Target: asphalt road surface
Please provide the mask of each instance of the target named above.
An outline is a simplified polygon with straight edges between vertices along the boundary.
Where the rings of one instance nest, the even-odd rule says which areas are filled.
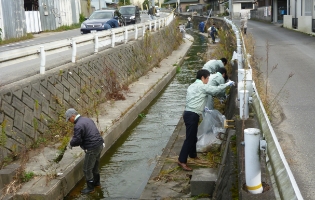
[[[255,42],[255,56],[260,59],[260,68],[266,78],[267,74],[266,72],[267,68],[267,49],[268,53],[269,79],[268,77],[269,89],[273,93],[267,96],[272,100],[278,94],[282,87],[285,87],[278,96],[279,98],[278,107],[271,108],[280,115],[273,119],[273,126],[283,151],[303,196],[306,199],[315,199],[315,192],[314,188],[315,182],[315,169],[314,165],[315,159],[315,100],[315,93],[314,89],[315,83],[314,79],[315,75],[315,38],[306,34],[283,28],[281,26],[249,20],[248,23],[248,33],[253,35]],[[287,81],[288,78],[291,73],[295,74]],[[239,20],[235,20],[235,24],[239,24]],[[272,71],[273,66],[278,67]],[[266,48],[267,40],[269,44]]]

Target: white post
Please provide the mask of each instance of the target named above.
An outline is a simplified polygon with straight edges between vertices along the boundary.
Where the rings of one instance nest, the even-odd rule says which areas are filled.
[[[158,21],[159,26],[159,30],[161,30],[161,20]]]
[[[248,80],[252,80],[252,76],[251,71],[250,69],[238,69],[238,83],[239,81]]]
[[[240,31],[235,31],[236,39],[240,39],[239,32]]]
[[[241,40],[239,39],[237,39],[237,46],[240,45],[241,45]]]
[[[76,47],[76,43],[74,39],[72,39],[72,63],[75,63],[76,61],[76,49],[77,51]]]
[[[258,194],[262,193],[263,189],[261,179],[261,170],[259,154],[260,138],[260,130],[255,128],[249,128],[244,130],[245,152],[245,174],[246,184],[248,191],[252,194]]]
[[[243,69],[243,65],[242,54],[240,53],[238,53],[238,69]]]
[[[149,30],[151,33],[151,28],[152,24],[151,26],[151,20],[149,23]]]
[[[240,96],[240,108],[239,106],[240,112],[240,117],[243,121],[244,120],[248,119],[249,115],[249,94],[248,90],[242,90],[239,92]]]
[[[94,35],[94,39],[95,45],[94,53],[98,53],[99,42],[98,37],[97,35]]]
[[[241,45],[237,45],[237,53],[240,54],[242,53],[241,48],[243,47]]]
[[[135,40],[139,39],[138,38],[138,28],[136,24],[135,26]]]
[[[145,24],[143,24],[142,35],[143,38],[145,34]]]
[[[45,53],[44,46],[40,46],[40,60],[41,58],[40,67],[40,74],[45,74],[45,64],[46,60],[45,57]]]
[[[243,90],[247,90],[248,92],[248,96],[251,97],[253,92],[253,81],[251,80],[241,80],[243,81],[239,81],[237,85],[238,89],[238,95],[237,97],[239,101],[240,97],[240,92]]]
[[[125,27],[124,34],[124,43],[126,44],[128,41],[128,32],[127,27]]]
[[[111,33],[111,37],[112,43],[111,41],[112,45],[112,48],[115,47],[115,34],[113,30]]]
[[[155,19],[154,24],[154,31],[155,33],[157,29],[156,28],[157,24]]]

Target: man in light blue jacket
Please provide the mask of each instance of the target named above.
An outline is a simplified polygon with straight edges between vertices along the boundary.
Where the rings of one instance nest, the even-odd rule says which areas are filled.
[[[228,78],[226,69],[224,68],[219,68],[217,72],[216,73],[211,75],[208,82],[208,85],[214,86],[218,86],[225,83]],[[207,97],[207,101],[206,106],[209,110],[213,110],[214,109],[213,104],[213,97],[212,95],[208,95]],[[215,95],[216,97],[221,98],[225,98],[226,91],[224,90],[222,90],[219,94]]]
[[[211,86],[207,84],[209,80],[210,74],[208,70],[202,69],[197,72],[196,81],[188,87],[187,91],[186,100],[186,105],[183,117],[185,123],[186,129],[186,137],[179,155],[178,161],[178,165],[184,170],[189,171],[193,170],[187,166],[187,160],[188,156],[191,158],[198,159],[196,149],[197,138],[198,126],[199,118],[203,111],[205,106],[206,100],[207,95],[217,95],[224,90],[226,87],[234,85],[234,81],[229,81],[228,83],[217,86]]]
[[[215,74],[219,68],[225,68],[223,67],[227,64],[227,60],[226,58],[222,58],[219,60],[211,60],[209,61],[205,64],[204,65],[202,69],[205,69],[209,71],[211,75],[212,74]]]

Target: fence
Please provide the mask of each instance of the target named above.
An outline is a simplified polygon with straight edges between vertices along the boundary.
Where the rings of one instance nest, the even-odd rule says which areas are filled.
[[[100,46],[99,44],[102,43],[102,46],[111,45],[111,47],[115,47],[115,44],[122,41],[126,43],[131,40],[135,39],[136,40],[140,37],[144,36],[146,30],[152,31],[156,31],[168,25],[173,19],[173,13],[167,17],[143,23],[112,29],[105,31],[75,37],[70,40],[66,39],[41,45],[38,45],[22,48],[4,52],[1,53],[0,62],[0,67],[27,60],[30,60],[36,58],[40,58],[41,60],[40,66],[42,70],[41,69],[41,73],[44,73],[43,68],[45,68],[45,54],[52,54],[57,52],[64,51],[70,48],[72,49],[72,58],[69,58],[69,61],[76,62],[76,55],[78,46],[82,46],[90,44],[94,44],[94,52],[97,53]],[[133,38],[130,38],[132,34]]]

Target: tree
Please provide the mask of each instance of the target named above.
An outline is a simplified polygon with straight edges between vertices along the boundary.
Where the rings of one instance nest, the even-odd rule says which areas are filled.
[[[118,5],[121,6],[127,5],[131,5],[131,4],[130,0],[119,0],[119,1]]]
[[[143,4],[142,2],[143,8],[144,10],[148,10],[149,8],[149,4],[150,6],[149,1],[150,0],[144,0]]]

